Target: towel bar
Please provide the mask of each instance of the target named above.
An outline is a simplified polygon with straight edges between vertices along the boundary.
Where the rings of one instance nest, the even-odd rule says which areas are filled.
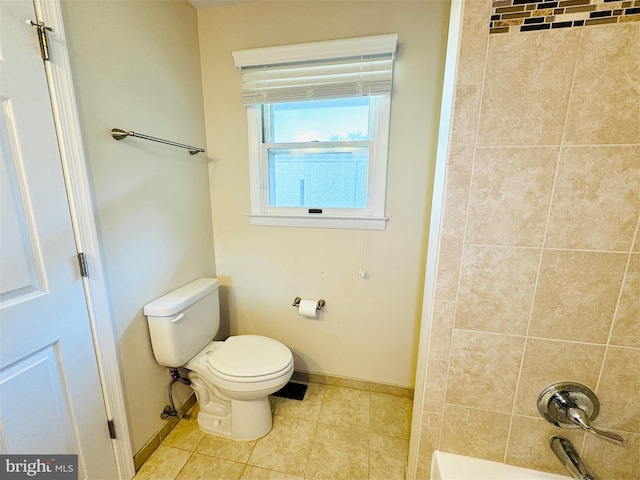
[[[115,128],[111,130],[112,137],[116,140],[121,140],[129,136],[137,137],[148,140],[166,144],[182,148],[187,149],[191,155],[199,153],[205,152],[205,149],[191,146],[154,137],[146,135],[131,131],[126,131],[119,129]]]

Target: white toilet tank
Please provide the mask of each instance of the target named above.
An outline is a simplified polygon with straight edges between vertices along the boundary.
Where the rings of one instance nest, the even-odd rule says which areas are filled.
[[[209,278],[200,278],[153,301],[144,307],[144,313],[147,317],[154,356],[160,365],[173,368],[182,366],[210,342],[218,332],[220,320],[218,288],[219,284],[217,279]]]

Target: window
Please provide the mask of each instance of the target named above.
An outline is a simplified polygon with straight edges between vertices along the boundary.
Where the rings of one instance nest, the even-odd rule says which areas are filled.
[[[334,228],[385,229],[386,218],[384,213],[392,67],[397,35],[380,36],[234,52],[235,63],[243,71],[243,100],[247,107],[251,185],[251,224],[258,225],[305,226]],[[336,54],[349,56],[333,58]]]
[[[273,104],[263,105],[263,130],[262,157],[267,159],[268,209],[277,208],[352,209],[364,209],[367,204],[368,162],[371,97],[354,98]]]

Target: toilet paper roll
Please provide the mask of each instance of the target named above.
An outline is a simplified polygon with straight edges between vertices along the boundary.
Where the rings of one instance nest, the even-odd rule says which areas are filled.
[[[303,299],[300,302],[298,309],[298,314],[303,317],[315,319],[317,318],[317,309],[316,309],[318,301],[317,300]]]

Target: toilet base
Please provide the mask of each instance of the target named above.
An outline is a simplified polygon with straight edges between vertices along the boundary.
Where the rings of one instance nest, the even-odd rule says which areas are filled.
[[[215,387],[213,389],[207,388],[207,384],[195,373],[190,371],[191,386],[195,391],[200,410],[197,417],[199,428],[206,433],[227,438],[234,440],[245,441],[255,440],[267,434],[271,430],[273,422],[272,414],[268,396],[250,400],[238,400],[225,398]]]
[[[231,411],[228,415],[220,416],[219,404],[212,409],[210,405],[202,409],[202,405],[198,417],[198,425],[203,432],[236,440],[245,441],[255,440],[267,434],[272,428],[272,415],[268,397],[247,401],[237,400],[231,400]]]

